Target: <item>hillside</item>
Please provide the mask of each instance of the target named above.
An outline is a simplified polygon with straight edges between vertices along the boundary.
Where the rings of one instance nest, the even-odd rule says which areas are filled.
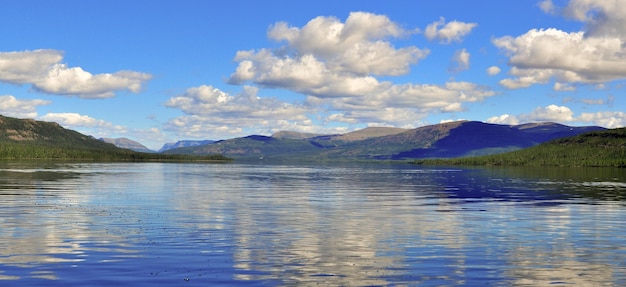
[[[200,160],[227,160],[222,155],[207,155],[200,157],[193,157],[181,155],[163,155],[151,153],[142,153],[120,148],[72,130],[66,129],[53,122],[38,121],[30,119],[17,119],[0,115],[0,159],[51,159],[74,160],[117,161],[139,161]]]
[[[502,154],[465,158],[430,160],[419,160],[415,163],[422,164],[470,165],[495,165],[518,166],[543,166],[594,167],[626,167],[626,128],[587,132],[576,136],[557,139],[525,149]]]
[[[492,124],[473,121],[458,121],[427,126],[409,130],[392,128],[369,128],[341,135],[325,135],[305,138],[297,134],[280,133],[278,138],[257,135],[221,141],[211,144],[201,146],[169,150],[167,153],[194,154],[217,153],[239,159],[256,159],[260,158],[282,160],[332,161],[343,160],[402,160],[422,158],[450,158],[499,153],[526,148],[551,139],[578,134],[592,130],[602,130],[602,127],[571,127],[553,123],[528,124],[516,126]]]

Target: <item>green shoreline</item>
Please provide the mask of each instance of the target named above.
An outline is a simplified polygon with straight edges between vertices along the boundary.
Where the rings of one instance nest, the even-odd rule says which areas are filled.
[[[411,163],[421,165],[454,165],[477,166],[544,166],[567,167],[611,167],[626,168],[626,127],[608,130],[585,133],[574,137],[564,138],[555,140],[532,147],[507,153],[473,157],[445,159],[418,159]]]

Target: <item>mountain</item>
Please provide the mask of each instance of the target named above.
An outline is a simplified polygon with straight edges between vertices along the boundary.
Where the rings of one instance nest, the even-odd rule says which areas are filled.
[[[81,160],[102,161],[220,161],[231,160],[220,155],[189,156],[185,155],[166,155],[154,153],[145,153],[119,148],[115,145],[98,140],[93,137],[82,134],[73,130],[63,128],[57,123],[7,117],[0,115],[0,159],[29,159]]]
[[[0,142],[4,144],[17,144],[30,145],[53,146],[79,146],[88,149],[117,149],[114,145],[102,142],[90,136],[84,135],[75,131],[63,128],[59,124],[52,122],[37,121],[32,119],[20,119],[2,116],[0,114]]]
[[[590,131],[605,129],[597,126],[583,127],[572,127],[550,122],[526,124],[512,126],[486,123],[474,121],[466,121],[462,122],[456,122],[459,126],[449,129],[445,136],[433,143],[433,145],[425,148],[419,148],[397,154],[391,157],[395,159],[408,158],[448,158],[499,153],[514,150],[530,147],[543,142],[558,138],[567,137]]]
[[[127,138],[101,138],[98,140],[108,143],[113,144],[118,147],[121,148],[128,149],[139,152],[148,152],[146,153],[154,152],[143,145],[135,141],[131,140]]]
[[[69,158],[80,157],[89,155],[114,153],[122,150],[111,144],[100,141],[90,136],[84,135],[75,131],[63,128],[59,124],[52,122],[37,121],[30,119],[19,119],[0,116],[0,158]]]
[[[304,139],[277,138],[258,135],[253,135],[245,137],[218,141],[213,143],[200,146],[187,147],[177,148],[165,151],[166,154],[222,154],[226,156],[238,159],[256,159],[267,156],[284,158],[288,158],[293,154],[300,156],[307,153],[314,154],[318,152],[320,148],[312,143],[308,140]]]
[[[574,136],[556,139],[528,148],[501,154],[495,154],[476,157],[469,157],[449,159],[423,159],[414,161],[418,164],[463,165],[520,166],[553,166],[576,167],[617,167],[626,168],[626,128],[617,128],[619,129],[601,130],[587,132]]]
[[[351,132],[345,134],[317,137],[318,140],[343,141],[347,142],[364,140],[366,139],[378,137],[398,134],[407,131],[406,129],[389,127],[368,127],[363,129]]]
[[[321,134],[308,133],[304,133],[291,131],[281,131],[274,133],[271,137],[275,138],[290,139],[304,139],[322,136]]]
[[[213,143],[215,141],[209,140],[182,140],[175,143],[167,143],[162,146],[159,150],[158,152],[163,152],[172,149],[184,147],[190,147],[204,145]]]
[[[530,147],[546,141],[567,136],[573,136],[584,132],[605,129],[600,127],[573,127],[552,123],[542,123],[518,125],[513,126],[486,123],[474,121],[459,121],[421,127],[414,129],[380,128],[368,128],[340,135],[325,135],[312,137],[296,136],[286,136],[282,132],[279,137],[270,137],[257,135],[221,141],[208,145],[171,150],[167,153],[197,154],[216,153],[240,159],[251,159],[258,158],[282,160],[326,160],[330,161],[343,160],[399,160],[425,158],[450,158],[500,153]]]

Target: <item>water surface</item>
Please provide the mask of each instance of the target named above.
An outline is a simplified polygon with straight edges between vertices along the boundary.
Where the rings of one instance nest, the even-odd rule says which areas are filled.
[[[0,162],[0,285],[57,286],[234,286],[281,286],[288,285],[369,286],[373,285],[466,286],[624,286],[626,282],[626,174],[623,169],[496,168],[427,168],[409,165],[268,165],[144,163],[44,163]]]

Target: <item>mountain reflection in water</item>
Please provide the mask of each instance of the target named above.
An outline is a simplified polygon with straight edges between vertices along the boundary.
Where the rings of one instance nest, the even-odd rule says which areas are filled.
[[[415,284],[434,285],[498,285],[543,286],[558,284],[619,286],[625,283],[626,235],[626,179],[622,169],[478,168],[425,168],[408,165],[279,165],[122,163],[21,163],[3,162],[0,168],[0,280],[31,286],[138,285],[230,286],[235,285],[313,285],[346,286]]]

